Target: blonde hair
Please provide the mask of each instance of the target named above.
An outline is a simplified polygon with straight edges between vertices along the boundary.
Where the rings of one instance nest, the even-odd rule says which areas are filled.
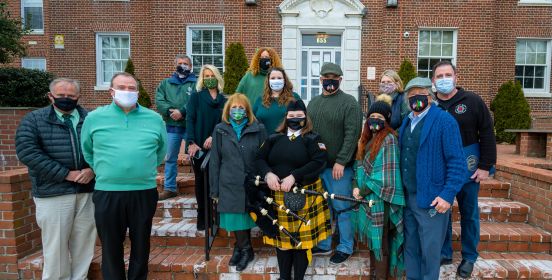
[[[262,47],[257,50],[252,59],[248,70],[249,71],[255,76],[259,73],[260,69],[259,68],[259,63],[261,54],[265,51],[269,53],[271,61],[271,67],[277,67],[282,68],[282,65],[281,60],[277,52],[272,48],[266,47]]]
[[[204,64],[201,68],[198,79],[196,84],[196,88],[197,92],[201,91],[204,87],[204,77],[203,79],[204,70],[208,70],[212,71],[214,75],[218,82],[218,88],[219,92],[222,92],[224,87],[224,81],[218,69],[218,68],[213,65],[208,64]]]
[[[256,119],[254,115],[252,110],[251,105],[247,96],[241,93],[235,93],[229,97],[223,109],[222,117],[222,121],[223,121],[228,124],[230,123],[229,118],[230,112],[230,108],[235,104],[239,104],[244,106],[246,111],[246,114],[248,118],[248,123],[249,125],[253,123]]]
[[[399,92],[403,92],[404,86],[402,81],[400,77],[396,71],[392,70],[385,70],[382,74],[380,78],[380,81],[385,76],[390,78],[397,86],[397,91]]]

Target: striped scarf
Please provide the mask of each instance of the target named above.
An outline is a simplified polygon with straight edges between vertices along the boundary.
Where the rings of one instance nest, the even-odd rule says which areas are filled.
[[[367,150],[364,159],[355,163],[355,176],[354,185],[361,190],[361,194],[369,189],[372,192],[364,198],[375,201],[374,205],[367,212],[363,205],[354,215],[354,223],[355,231],[358,235],[361,241],[366,241],[377,260],[381,260],[382,252],[382,241],[384,221],[388,220],[391,224],[390,236],[388,237],[391,242],[389,250],[390,260],[389,259],[390,270],[392,275],[401,275],[404,270],[404,262],[403,249],[404,239],[403,216],[403,208],[405,205],[405,201],[399,167],[400,160],[398,142],[395,136],[389,134],[385,139],[376,157],[373,162],[369,161],[370,152]],[[386,204],[388,209],[388,217],[384,217]]]

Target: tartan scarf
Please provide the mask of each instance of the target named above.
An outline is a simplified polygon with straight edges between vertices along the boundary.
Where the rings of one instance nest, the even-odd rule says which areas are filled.
[[[362,194],[369,189],[373,191],[364,198],[368,200],[374,200],[374,205],[368,212],[363,204],[354,215],[354,222],[355,231],[358,235],[361,241],[366,241],[377,260],[381,260],[382,250],[382,241],[384,220],[388,220],[391,224],[389,233],[392,234],[388,237],[391,242],[389,250],[390,259],[389,262],[391,274],[395,276],[401,275],[404,270],[404,258],[403,251],[404,239],[403,216],[403,209],[405,202],[399,165],[400,161],[398,142],[396,137],[390,134],[385,139],[378,153],[373,162],[369,162],[370,151],[367,151],[363,160],[357,160],[355,164],[355,174],[354,187],[358,187]],[[384,217],[386,204],[388,208],[388,217]]]

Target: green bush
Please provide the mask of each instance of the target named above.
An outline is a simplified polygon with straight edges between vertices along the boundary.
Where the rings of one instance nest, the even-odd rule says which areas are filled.
[[[148,93],[142,85],[141,81],[135,75],[135,68],[133,63],[130,57],[127,61],[127,63],[124,71],[127,73],[132,74],[137,79],[139,88],[139,92],[138,103],[142,106],[149,108],[151,107],[152,103],[151,98]]]
[[[400,66],[398,73],[402,81],[405,86],[407,85],[409,81],[418,76],[415,68],[411,62],[407,59],[404,59]]]
[[[517,81],[509,81],[503,84],[502,84],[496,96],[492,102],[490,108],[494,115],[494,124],[497,142],[498,143],[505,142],[510,143],[514,143],[516,134],[504,132],[505,129],[527,129],[531,127],[530,107],[523,93],[521,84]]]
[[[229,95],[234,93],[241,79],[246,72],[248,67],[248,63],[244,48],[241,43],[231,43],[226,50],[225,56],[224,89],[224,93]]]
[[[50,82],[55,78],[53,74],[48,72],[37,70],[33,70],[22,68],[0,68],[0,106],[5,107],[42,107],[48,105],[50,102],[47,96]]]

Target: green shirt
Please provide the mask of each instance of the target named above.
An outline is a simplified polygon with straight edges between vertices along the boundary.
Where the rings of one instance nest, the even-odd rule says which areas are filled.
[[[253,75],[249,70],[240,81],[237,87],[235,92],[245,94],[249,99],[251,103],[255,102],[259,97],[263,95],[264,90],[264,86],[266,75],[260,72],[256,75]]]
[[[286,115],[287,109],[287,105],[278,103],[277,99],[273,98],[272,97],[270,105],[268,108],[263,105],[262,100],[262,96],[257,98],[257,99],[253,107],[253,112],[258,120],[265,125],[266,130],[269,135],[275,133],[275,130],[279,127]],[[301,99],[297,93],[293,93],[293,97],[297,100]]]
[[[83,155],[96,174],[96,182],[95,189],[103,191],[129,191],[150,189],[156,187],[157,166],[163,162],[166,152],[166,140],[167,136],[164,122],[159,114],[149,109],[139,106],[127,114],[113,102],[109,105],[100,107],[88,115],[84,122],[81,133],[81,142]]]
[[[360,135],[362,126],[362,115],[360,107],[358,103],[354,97],[340,90],[332,95],[320,95],[313,98],[308,104],[307,113],[313,123],[313,131],[319,134],[327,149],[328,157],[328,163],[327,168],[332,168],[335,162],[345,166],[353,163],[354,155]]]
[[[72,121],[73,127],[75,131],[77,130],[77,126],[80,119],[80,114],[79,114],[77,109],[74,109],[70,114],[70,120]],[[54,107],[54,110],[58,119],[63,123],[64,122],[64,118],[63,117],[64,113],[60,112],[57,108]]]

